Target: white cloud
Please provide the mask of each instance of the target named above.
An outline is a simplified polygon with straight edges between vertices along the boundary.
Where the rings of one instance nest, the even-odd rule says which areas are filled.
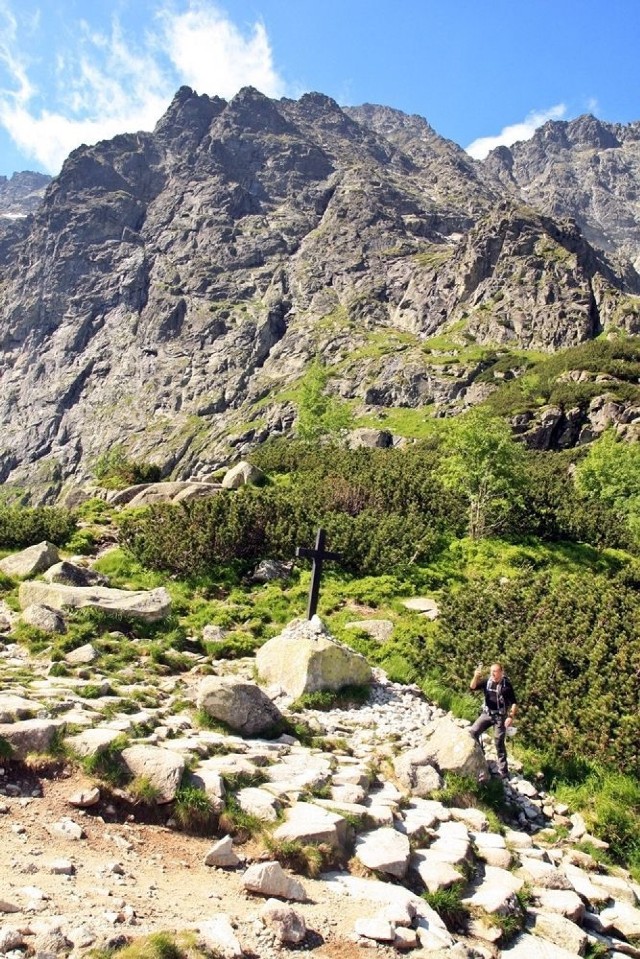
[[[208,3],[194,2],[186,13],[176,15],[168,12],[163,13],[167,54],[184,82],[202,92],[228,97],[232,96],[243,86],[254,86],[268,96],[277,97],[284,95],[285,85],[275,68],[271,48],[264,25],[259,22],[254,24],[249,35],[245,37],[236,25],[217,8]]]
[[[478,138],[466,147],[466,152],[476,159],[484,159],[491,150],[501,145],[509,146],[518,141],[526,140],[532,137],[536,129],[549,120],[557,120],[562,119],[566,116],[567,110],[565,104],[561,103],[542,111],[533,111],[527,115],[524,121],[504,127],[498,135]]]
[[[270,96],[281,96],[286,88],[274,65],[267,33],[262,23],[255,23],[245,37],[237,26],[213,4],[195,0],[181,14],[164,8],[157,23],[137,46],[124,35],[116,18],[108,34],[93,31],[85,21],[78,22],[74,49],[54,49],[49,56],[48,101],[44,101],[31,77],[35,73],[19,46],[19,23],[6,4],[0,0],[0,20],[6,23],[0,34],[0,61],[10,79],[11,89],[0,89],[0,122],[20,150],[50,172],[56,173],[69,152],[82,143],[93,143],[120,133],[153,129],[179,85],[186,83],[201,92],[231,97],[244,85],[254,85]]]

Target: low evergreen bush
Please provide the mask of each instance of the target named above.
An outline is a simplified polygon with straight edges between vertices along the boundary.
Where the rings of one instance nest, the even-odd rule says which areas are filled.
[[[77,530],[77,521],[71,512],[63,508],[51,507],[39,507],[29,508],[18,506],[11,506],[0,503],[0,549],[22,549],[46,540],[63,547]]]

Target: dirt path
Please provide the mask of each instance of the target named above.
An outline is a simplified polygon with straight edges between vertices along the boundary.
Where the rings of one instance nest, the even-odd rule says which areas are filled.
[[[227,914],[236,928],[237,936],[247,955],[267,956],[274,947],[265,937],[257,918],[264,900],[246,893],[241,884],[242,868],[227,871],[204,866],[204,859],[213,839],[186,835],[164,825],[139,822],[132,807],[115,806],[106,799],[90,813],[71,808],[67,798],[89,784],[83,774],[61,770],[33,777],[29,785],[42,791],[41,798],[0,798],[0,807],[7,810],[0,817],[0,900],[20,907],[20,911],[0,917],[0,926],[24,928],[39,920],[63,916],[67,928],[87,927],[86,940],[95,932],[97,945],[123,935],[129,938],[160,930],[180,930],[219,913]],[[362,915],[375,913],[377,907],[341,897],[319,880],[303,879],[310,901],[294,906],[304,917],[311,934],[301,949],[312,949],[317,959],[350,959],[371,954],[371,949],[352,941],[355,919]],[[51,825],[69,817],[83,828],[84,837],[76,840],[50,834]],[[72,876],[52,873],[56,860],[68,860],[75,868]],[[259,852],[247,844],[237,851],[250,859]],[[5,768],[4,784],[10,784],[18,768]],[[375,949],[381,954],[398,955],[393,951],[379,946]],[[19,780],[24,792],[25,778],[21,772]]]

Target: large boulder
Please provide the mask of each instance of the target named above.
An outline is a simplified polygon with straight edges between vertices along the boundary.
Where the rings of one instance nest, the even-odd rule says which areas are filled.
[[[48,583],[37,581],[27,581],[20,584],[19,599],[22,610],[33,604],[43,605],[59,610],[67,608],[91,608],[107,612],[116,613],[125,618],[139,619],[148,622],[154,622],[162,619],[169,615],[171,608],[171,597],[164,587],[148,590],[133,591],[94,586],[86,587],[77,587],[56,583]]]
[[[363,685],[371,682],[372,674],[371,669],[364,657],[343,645],[330,635],[318,617],[314,616],[311,620],[298,620],[293,622],[278,636],[269,641],[258,650],[256,657],[258,673],[264,682],[278,686],[295,698],[305,693],[326,690],[338,690],[349,685]]]
[[[259,484],[264,481],[266,477],[264,473],[258,468],[245,461],[242,461],[229,469],[222,479],[222,486],[226,489],[237,489],[245,485],[255,484]]]
[[[204,679],[200,685],[197,702],[199,708],[234,731],[247,736],[257,736],[270,733],[278,729],[282,721],[282,714],[263,691],[254,683],[236,676],[209,676]]]
[[[469,731],[445,717],[437,722],[433,732],[422,748],[413,750],[398,757],[395,763],[396,771],[407,787],[411,788],[412,777],[419,781],[420,777],[411,772],[411,765],[420,766],[435,765],[442,772],[451,772],[476,779],[487,774],[487,764],[481,749],[477,742],[469,735]]]
[[[45,571],[54,564],[59,562],[59,554],[55,545],[46,541],[40,543],[6,557],[0,561],[0,571],[10,577],[27,577],[37,575]]]

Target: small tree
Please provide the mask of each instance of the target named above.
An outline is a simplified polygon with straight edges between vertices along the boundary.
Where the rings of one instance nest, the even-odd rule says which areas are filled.
[[[305,373],[300,386],[300,397],[298,405],[297,433],[300,438],[307,441],[315,441],[323,437],[337,438],[342,431],[350,427],[352,420],[352,414],[347,404],[326,392],[329,375],[320,358],[316,356]]]
[[[525,450],[513,440],[509,426],[504,420],[479,409],[475,409],[451,422],[450,428],[444,435],[442,445],[443,456],[438,473],[443,485],[460,493],[468,504],[468,535],[476,540],[498,530],[510,508],[519,501],[525,475]]]
[[[588,499],[594,499],[604,504],[623,516],[636,543],[640,544],[640,444],[621,441],[612,428],[605,431],[601,438],[592,444],[587,455],[576,468],[575,483],[577,491]]]

